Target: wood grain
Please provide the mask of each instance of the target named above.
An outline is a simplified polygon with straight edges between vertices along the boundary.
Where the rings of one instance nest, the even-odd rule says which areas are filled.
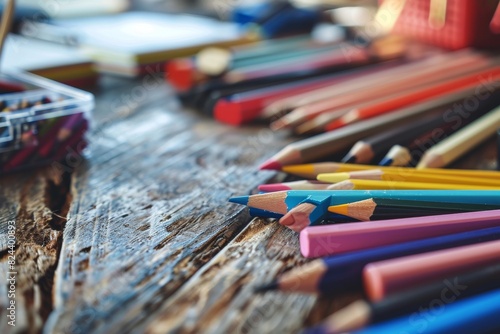
[[[93,155],[74,175],[72,188],[73,200],[68,215],[55,285],[55,306],[46,328],[47,332],[121,332],[133,329],[149,320],[151,311],[156,309],[241,231],[250,219],[241,207],[227,203],[227,199],[234,194],[249,193],[259,184],[272,177],[273,173],[256,173],[256,165],[268,156],[270,151],[276,151],[284,144],[278,140],[269,143],[262,149],[267,134],[260,134],[254,129],[237,129],[223,126],[189,113],[169,112],[158,103],[114,122],[108,118],[106,126],[94,135],[92,141]]]
[[[64,217],[71,198],[68,194],[69,184],[69,178],[60,176],[50,168],[46,168],[34,173],[14,174],[0,178],[0,265],[3,281],[0,285],[0,333],[16,332],[21,333],[39,333],[52,309],[52,289],[54,272],[57,264],[65,221]],[[14,220],[16,228],[15,272],[17,272],[15,285],[16,327],[9,326],[6,308],[8,304],[6,279],[7,273],[12,271],[8,265],[7,228],[9,220]]]

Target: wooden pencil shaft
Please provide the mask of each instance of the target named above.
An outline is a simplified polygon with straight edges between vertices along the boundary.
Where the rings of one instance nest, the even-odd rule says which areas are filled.
[[[372,98],[378,98],[377,100],[384,101],[388,96],[399,96],[405,91],[409,91],[438,81],[460,76],[485,68],[486,64],[479,62],[475,59],[458,59],[458,62],[451,62],[435,67],[426,68],[406,76],[388,79],[375,85],[368,86],[362,95],[355,94],[361,87],[353,87],[351,91],[344,94],[341,89],[333,89],[329,98],[322,100],[316,102],[298,109],[285,116],[284,119],[291,119],[309,117],[323,113],[329,113],[337,111],[337,108],[349,106],[353,108],[363,101],[370,101],[370,104],[375,103]],[[345,82],[342,88],[345,88]],[[314,90],[311,94],[315,94]]]
[[[473,101],[477,101],[477,107],[472,109],[465,110],[464,107],[465,101],[460,105],[454,105],[452,110],[451,107],[443,113],[443,124],[435,129],[432,129],[413,139],[413,141],[406,146],[412,157],[412,163],[416,164],[425,152],[433,146],[439,143],[477,119],[483,116],[500,104],[500,90],[496,89],[495,91],[492,91],[490,96],[485,99],[480,99],[475,96],[470,97]]]
[[[237,93],[260,88],[269,87],[277,84],[294,81],[315,78],[324,77],[333,73],[340,73],[356,67],[362,66],[360,63],[352,63],[348,64],[340,64],[318,69],[291,72],[251,79],[233,83],[219,82],[210,82],[196,87],[188,94],[195,97],[195,106],[202,107],[204,103],[213,91],[222,91],[220,96],[226,96]]]
[[[287,149],[296,152],[297,157],[288,160],[282,161],[283,165],[294,163],[307,162],[315,160],[335,153],[351,145],[356,141],[364,137],[396,125],[407,120],[415,118],[434,109],[461,99],[469,95],[476,89],[467,89],[459,93],[455,94],[438,99],[424,102],[375,118],[353,124],[335,131],[319,135],[311,138],[296,142],[288,146]],[[281,161],[279,152],[277,161]]]
[[[488,68],[488,70],[457,78],[438,82],[428,87],[417,88],[413,90],[405,92],[399,96],[393,98],[389,98],[381,102],[368,106],[364,106],[353,110],[341,118],[342,124],[347,124],[364,119],[371,118],[414,103],[418,101],[424,100],[434,99],[454,94],[462,89],[469,88],[476,88],[476,85],[480,84],[483,76],[494,74],[494,79],[500,78],[500,67]]]
[[[356,78],[346,82],[340,87],[327,88],[308,94],[299,95],[295,99],[295,103],[292,103],[289,107],[297,108],[298,107],[332,97],[332,94],[339,95],[352,91],[356,91],[362,88],[372,86],[380,83],[380,76],[383,75],[385,80],[395,80],[404,76],[413,75],[419,71],[430,67],[435,68],[442,66],[451,60],[453,62],[449,56],[438,55],[438,56],[427,59],[417,62],[399,66],[394,68],[385,70],[384,72],[369,74],[361,78]],[[456,59],[472,57],[469,52],[460,53]]]
[[[376,155],[391,147],[396,144],[400,145],[404,145],[409,143],[416,137],[424,132],[431,130],[439,126],[444,122],[442,113],[437,115],[430,115],[414,122],[411,122],[402,126],[366,139],[362,140],[371,147],[374,155]],[[445,109],[448,107],[446,106],[439,109]]]

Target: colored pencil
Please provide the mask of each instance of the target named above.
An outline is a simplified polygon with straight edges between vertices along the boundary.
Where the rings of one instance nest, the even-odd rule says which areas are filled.
[[[286,191],[291,190],[325,190],[332,184],[320,182],[315,180],[304,180],[302,181],[297,181],[281,183],[267,184],[260,185],[258,188],[259,191],[266,192]]]
[[[412,255],[371,263],[366,266],[363,272],[363,278],[366,292],[369,299],[373,301],[378,301],[394,293],[403,291],[435,280],[442,279],[448,276],[498,263],[499,257],[500,241],[496,240],[472,245],[461,246],[448,249],[435,251]],[[450,259],[457,259],[451,262]]]
[[[470,185],[483,186],[500,186],[500,179],[492,179],[492,177],[472,176],[469,177],[465,176],[445,175],[435,174],[424,169],[419,173],[414,172],[414,170],[386,170],[375,169],[369,170],[338,173],[331,173],[319,174],[317,178],[319,181],[327,183],[335,183],[347,180],[357,179],[366,180],[381,180],[389,182],[411,182],[436,183]]]
[[[450,95],[462,89],[471,88],[481,84],[485,77],[492,76],[492,80],[496,80],[500,79],[500,67],[493,67],[484,71],[461,77],[457,79],[456,78],[440,83],[420,89],[416,89],[412,91],[395,98],[390,98],[382,102],[371,105],[366,107],[354,109],[340,118],[326,126],[327,130],[331,131],[355,122],[365,119],[369,119],[411,104],[436,98]]]
[[[325,127],[326,125],[344,115],[352,109],[350,107],[344,109],[336,110],[335,112],[331,112],[323,113],[314,118],[303,123],[299,125],[293,129],[294,133],[298,135],[312,135],[321,133],[326,132]]]
[[[436,62],[417,71],[411,72],[404,76],[386,77],[384,73],[380,73],[379,78],[383,75],[384,81],[370,86],[364,86],[366,82],[347,94],[340,95],[339,90],[332,89],[331,95],[329,98],[297,108],[277,121],[271,124],[273,129],[279,129],[296,125],[313,118],[323,113],[329,113],[337,111],[342,108],[353,107],[363,102],[370,102],[368,105],[384,101],[389,96],[397,97],[406,92],[410,92],[417,88],[421,89],[427,85],[443,80],[458,77],[480,69],[484,69],[490,61],[483,57],[477,54],[466,54],[468,57],[459,57],[453,60],[442,59],[442,62]],[[365,87],[363,94],[361,95],[356,92]]]
[[[401,145],[394,145],[382,159],[379,163],[379,166],[392,166],[394,167],[399,166],[403,167],[409,165],[412,160],[412,156],[409,148]]]
[[[499,186],[472,185],[456,184],[434,183],[412,182],[387,181],[381,180],[374,180],[352,179],[351,180],[347,180],[336,183],[329,187],[329,189],[334,190],[378,190],[376,189],[385,190],[440,190],[492,190],[496,189],[500,190]]]
[[[500,203],[497,205],[471,204],[421,201],[392,199],[383,199],[373,198],[369,199],[341,205],[331,206],[327,209],[331,212],[351,217],[361,221],[368,221],[388,219],[413,217],[455,213],[492,210],[500,210]]]
[[[225,123],[236,125],[252,120],[260,115],[264,106],[279,98],[281,98],[331,85],[342,81],[354,76],[359,76],[363,75],[364,71],[358,69],[322,77],[296,81],[291,83],[284,83],[278,84],[268,87],[246,91],[227,96],[223,96],[217,100],[213,110],[214,117],[218,120]]]
[[[221,64],[221,59],[217,59],[221,72],[218,74],[212,73],[216,76],[225,72],[230,69],[241,67],[240,62],[250,60],[258,61],[258,59],[269,55],[283,54],[293,50],[304,48],[309,48],[314,45],[321,44],[312,39],[309,34],[269,40],[263,40],[236,46],[231,46],[226,48],[214,47],[210,47],[200,51],[194,58],[180,58],[169,61],[166,65],[166,78],[176,89],[181,91],[190,89],[195,85],[203,81],[209,80],[211,76],[202,72],[203,68],[198,68],[199,63],[205,63],[214,57],[214,53],[216,53],[215,57],[226,57],[227,64]]]
[[[452,134],[466,126],[481,117],[495,108],[500,104],[500,91],[492,91],[489,97],[479,99],[477,94],[464,102],[460,105],[455,105],[442,113],[443,117],[443,124],[440,125],[433,129],[429,129],[413,139],[413,140],[402,145],[390,149],[388,154],[380,161],[379,165],[394,165],[396,160],[398,164],[403,165],[411,164],[415,165],[421,158],[428,149],[444,140]],[[475,103],[476,107],[471,109],[470,102]]]
[[[341,54],[336,54],[315,63],[308,63],[300,67],[295,66],[281,67],[272,70],[273,74],[269,71],[262,71],[257,74],[253,73],[248,75],[244,73],[240,73],[238,78],[234,77],[232,82],[217,80],[213,80],[196,86],[182,97],[185,103],[190,103],[198,108],[202,108],[212,93],[218,93],[214,103],[220,98],[226,96],[246,91],[265,87],[269,87],[277,84],[314,78],[325,77],[333,73],[337,73],[373,63],[383,61],[380,58],[366,57],[349,61]]]
[[[499,174],[498,171],[480,170],[445,169],[435,168],[418,169],[405,167],[388,167],[357,164],[346,164],[334,162],[324,162],[320,163],[297,165],[283,166],[281,169],[283,172],[311,179],[315,178],[320,174],[328,173],[345,172],[379,169],[383,171],[394,171],[396,174],[398,171],[411,172],[417,174],[420,172],[442,175],[489,178],[498,178]]]
[[[433,130],[442,125],[444,122],[442,113],[437,115],[429,115],[415,122],[410,122],[401,126],[382,133],[376,134],[370,137],[361,140],[356,143],[341,161],[345,163],[356,163],[369,164],[375,157],[388,151],[393,146],[397,144],[405,145],[410,143],[415,138],[427,131]]]
[[[327,125],[326,130],[331,131],[358,121],[378,116],[391,111],[418,102],[449,95],[462,89],[466,89],[480,85],[486,76],[492,75],[494,81],[500,79],[500,67],[495,67],[474,74],[452,79],[429,86],[422,89],[416,89],[410,92],[406,92],[395,98],[389,98],[382,102],[371,105],[367,107],[353,109],[339,119]]]
[[[500,328],[500,317],[498,317],[498,311],[500,308],[500,290],[498,289],[454,303],[446,304],[446,307],[439,308],[443,312],[436,312],[437,305],[433,304],[427,305],[427,308],[419,311],[412,321],[406,316],[389,321],[374,325],[356,332],[356,334],[397,333],[417,334],[424,333],[428,334],[449,333],[497,333]],[[425,332],[420,328],[425,324]]]
[[[340,129],[295,142],[287,146],[259,167],[262,169],[279,169],[283,166],[293,164],[302,163],[319,159],[338,152],[348,147],[357,141],[368,136],[375,134],[421,116],[435,109],[469,96],[474,93],[475,88],[470,89],[465,89],[458,94],[440,99],[433,100],[415,104],[409,107],[350,125]]]
[[[301,219],[305,221],[305,225],[315,224],[325,218],[328,213],[328,207],[335,205],[344,204],[371,198],[403,199],[440,202],[482,204],[498,204],[500,200],[500,191],[474,190],[391,190],[308,190],[306,191],[296,190],[246,196],[234,197],[229,200],[231,202],[245,205],[251,208],[257,209],[276,214],[285,215],[300,204],[310,204],[315,207],[308,216],[301,215]]]
[[[332,295],[342,292],[363,289],[362,273],[365,266],[370,263],[399,257],[483,242],[500,239],[500,226],[487,228],[435,237],[383,246],[320,258],[301,266],[292,269],[282,274],[275,280],[267,284],[257,287],[256,290],[261,292],[271,290],[277,290],[291,292],[315,293],[321,295]]]
[[[418,313],[419,309],[427,306],[437,298],[443,302],[454,303],[460,300],[486,292],[500,288],[500,264],[494,264],[489,266],[454,276],[449,276],[442,280],[435,281],[431,283],[406,291],[391,295],[380,301],[375,303],[370,303],[363,300],[359,300],[351,304],[330,316],[323,324],[315,328],[317,334],[324,333],[344,333],[353,331],[371,324],[376,323],[407,314]]]
[[[410,74],[428,67],[435,66],[435,64],[441,64],[455,57],[459,58],[464,57],[469,57],[472,53],[468,50],[444,54],[436,55],[436,56],[387,69],[383,69],[366,75],[362,78],[358,78],[347,81],[341,86],[329,87],[318,90],[312,93],[308,93],[300,94],[294,97],[284,99],[273,103],[266,107],[264,111],[264,116],[268,117],[272,117],[276,114],[286,110],[290,110],[331,98],[334,95],[338,96],[349,92],[358,91],[363,88],[372,86],[380,83],[380,76],[382,75],[386,78],[390,79],[399,77]]]
[[[465,127],[425,152],[425,153],[416,168],[430,168],[442,167],[447,165],[460,157],[477,145],[492,136],[500,126],[500,106],[486,115],[475,121]]]
[[[317,257],[342,253],[398,243],[449,234],[475,230],[483,228],[498,226],[500,210],[491,210],[487,211],[473,212],[443,215],[407,218],[348,224],[343,224],[305,227],[300,233],[301,253],[306,257]]]
[[[339,42],[333,43],[318,43],[311,39],[302,43],[294,43],[296,47],[292,48],[294,45],[290,43],[287,48],[282,47],[280,52],[277,47],[273,52],[268,52],[270,48],[261,48],[254,46],[257,52],[252,53],[248,51],[238,57],[234,57],[229,50],[215,47],[206,48],[198,53],[195,58],[196,67],[198,71],[208,76],[218,76],[226,72],[226,74],[232,71],[246,69],[246,70],[262,68],[279,65],[288,62],[307,59],[309,57],[331,52],[338,49],[340,46]]]

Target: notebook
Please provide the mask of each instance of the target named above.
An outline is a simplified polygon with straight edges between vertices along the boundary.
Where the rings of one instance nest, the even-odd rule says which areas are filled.
[[[245,36],[236,24],[221,22],[213,19],[189,15],[140,12],[130,12],[121,14],[77,19],[63,19],[49,21],[53,26],[59,28],[61,33],[77,37],[80,50],[95,60],[100,70],[130,76],[137,75],[144,72],[145,67],[165,62],[170,59],[192,55],[208,45],[235,45],[250,42],[250,38]]]
[[[73,86],[80,87],[87,87],[92,85],[96,82],[98,75],[92,59],[82,54],[73,48],[63,45],[34,39],[12,34],[7,37],[1,62],[1,67],[7,69],[17,69],[22,70]]]

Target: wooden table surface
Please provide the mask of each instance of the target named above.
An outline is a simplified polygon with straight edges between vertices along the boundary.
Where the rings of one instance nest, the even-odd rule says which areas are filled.
[[[253,192],[257,186],[276,176],[273,172],[258,171],[257,165],[294,139],[272,133],[263,126],[235,128],[219,124],[194,112],[182,111],[160,74],[154,70],[146,78],[133,81],[107,78],[96,93],[97,102],[90,140],[91,154],[87,159],[69,153],[63,167],[56,165],[0,177],[0,267],[2,272],[8,272],[7,232],[8,220],[16,221],[16,328],[7,324],[7,283],[0,283],[0,333],[239,333],[293,333],[320,320],[359,296],[352,293],[329,299],[306,295],[271,292],[260,295],[253,294],[253,287],[271,280],[278,274],[306,261],[299,254],[297,234],[277,224],[251,218],[243,207],[227,202],[229,197]],[[458,163],[455,167],[495,169],[495,144],[492,140]]]

